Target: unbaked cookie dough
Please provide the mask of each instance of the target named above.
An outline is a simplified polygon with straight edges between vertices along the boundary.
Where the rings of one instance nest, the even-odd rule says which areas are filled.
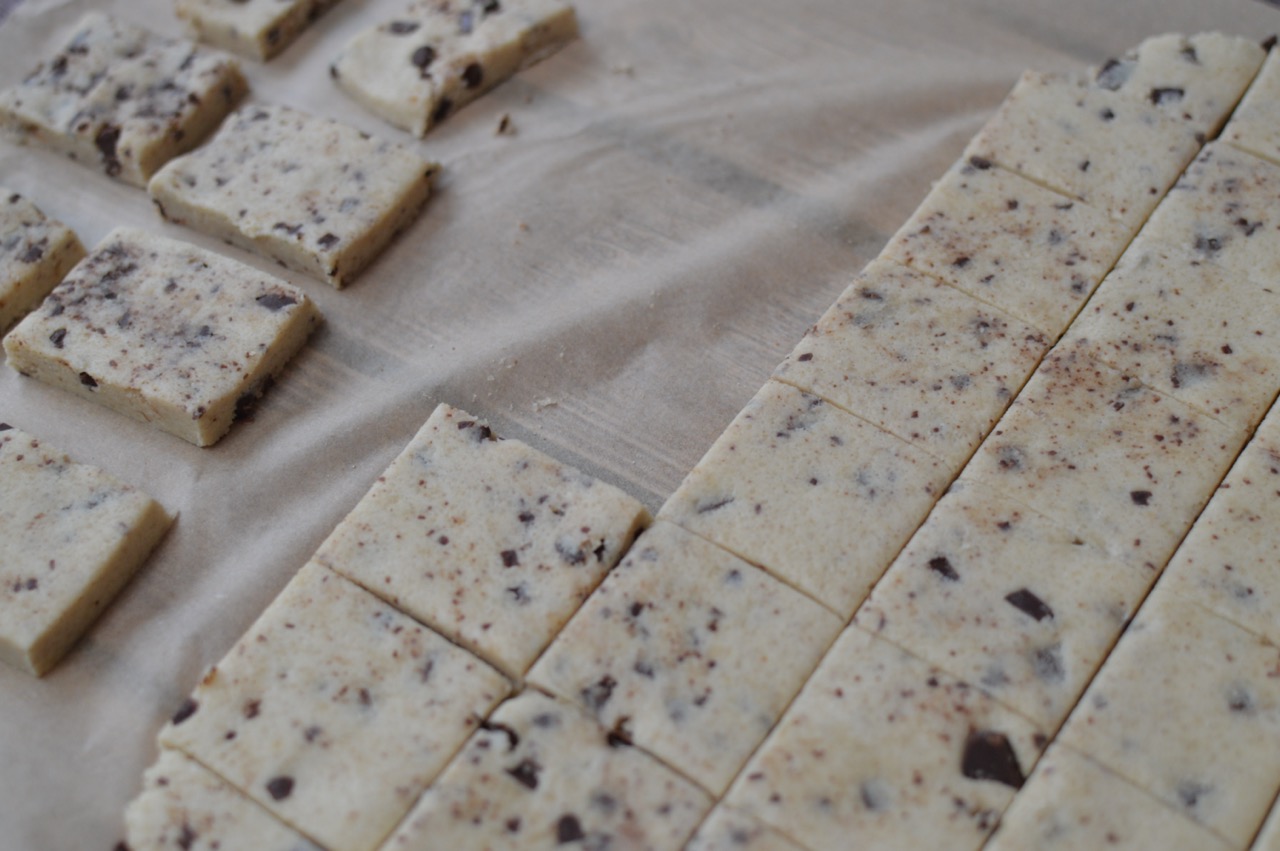
[[[46,217],[36,205],[16,192],[0,186],[0,336],[38,304],[63,277],[86,253],[75,232],[59,221]]]
[[[306,28],[339,0],[176,0],[175,9],[177,16],[184,21],[188,33],[197,40],[241,55],[265,61],[277,55],[293,42]]]

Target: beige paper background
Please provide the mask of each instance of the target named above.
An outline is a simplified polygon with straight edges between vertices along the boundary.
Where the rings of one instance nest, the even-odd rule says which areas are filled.
[[[268,65],[245,62],[256,98],[288,103],[412,145],[445,165],[438,192],[423,216],[364,277],[343,291],[285,272],[317,299],[328,321],[247,423],[212,449],[201,450],[0,368],[0,418],[146,489],[181,517],[154,557],[62,665],[41,681],[0,666],[0,851],[110,848],[121,836],[120,814],[154,755],[154,735],[204,670],[228,649],[441,401],[490,420],[495,429],[603,477],[657,508],[797,340],[913,209],[1026,68],[1056,69],[1095,64],[1160,31],[1220,30],[1261,39],[1280,28],[1280,11],[1246,0],[577,0],[584,39],[458,114],[420,142],[363,113],[329,83],[326,63],[355,31],[394,15],[405,0],[345,0],[281,57]],[[115,224],[130,223],[214,248],[275,272],[274,266],[160,221],[144,194],[56,156],[0,143],[0,183],[27,194],[94,244]],[[26,0],[0,28],[0,85],[8,85],[59,44],[82,11],[93,4],[164,33],[180,32],[165,0],[101,3]],[[513,138],[494,134],[504,113],[518,128]]]

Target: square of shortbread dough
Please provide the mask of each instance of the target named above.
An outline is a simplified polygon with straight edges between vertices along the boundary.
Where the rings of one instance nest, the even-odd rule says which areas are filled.
[[[694,838],[686,847],[686,851],[805,851],[802,847],[748,814],[721,804],[717,806],[702,824]]]
[[[1152,584],[1155,575],[1144,567],[1120,563],[1073,531],[975,481],[961,480],[949,490],[858,611],[856,623],[980,688],[1050,732],[1059,728]]]
[[[950,482],[951,470],[931,455],[815,397],[780,382],[769,381],[738,415],[659,512],[659,516],[715,542],[806,593],[847,620]]]
[[[313,562],[304,566],[223,659],[211,668],[159,735],[162,746],[179,749],[201,762],[281,819],[332,851],[373,851],[390,832],[492,708],[509,693],[509,682],[489,666],[332,571]]]
[[[1229,621],[1157,586],[1099,673],[1059,736],[1061,744],[1082,752],[1239,847],[1246,847],[1264,820],[1280,785],[1280,648]]]
[[[1121,260],[1065,335],[1061,348],[1081,352],[1137,378],[1145,384],[1232,425],[1251,430],[1264,415],[1280,387],[1280,291],[1272,293],[1233,274],[1214,261],[1166,243],[1140,238]]]
[[[1106,212],[1051,191],[985,161],[973,158],[959,161],[944,176],[889,243],[881,256],[929,273],[986,302],[1000,308],[1054,337],[1063,331],[1118,258],[1132,236],[1132,228],[1111,218]]]
[[[878,260],[868,265],[838,300],[806,334],[775,372],[774,377],[834,403],[940,458],[953,470],[962,466],[1017,393],[1051,342],[1038,330],[927,275],[890,262]]]
[[[1026,71],[994,116],[971,141],[964,154],[966,159],[993,163],[1107,212],[1135,231],[1203,145],[1198,132],[1181,120],[1166,116],[1160,107],[1091,85],[1073,76]]]
[[[1221,139],[1238,148],[1280,164],[1280,124],[1275,120],[1280,108],[1280,51],[1272,49],[1263,63],[1260,71],[1221,134]]]
[[[384,845],[382,851],[425,851],[443,849],[665,848],[680,849],[711,806],[711,796],[647,754],[614,738],[578,708],[531,690],[501,705],[472,737]]]
[[[265,61],[277,55],[292,43],[305,29],[339,0],[176,0],[175,12],[193,39],[248,57]]]
[[[1046,851],[1094,851],[1107,847],[1149,848],[1164,851],[1227,851],[1235,846],[1174,811],[1142,789],[1067,748],[1055,745],[1042,757],[1027,785],[1008,808],[995,835],[986,847],[987,851],[1024,851],[1037,848]]]
[[[1045,743],[1045,735],[1024,718],[994,702],[980,690],[853,626],[842,634],[775,729],[739,775],[724,802],[745,811],[810,848],[904,849],[919,848],[979,849],[1032,769]]]
[[[1180,402],[1144,386],[1135,379],[1081,354],[1054,350],[1045,360],[1007,413],[964,470],[966,476],[987,482],[997,491],[1052,518],[1102,546],[1112,557],[1160,571],[1229,467],[1247,437],[1246,430],[1229,427]]]
[[[340,288],[359,274],[422,211],[438,166],[404,146],[373,137],[348,125],[283,106],[252,104],[231,115],[208,144],[167,164],[148,184],[148,191],[165,219],[224,240]]]
[[[518,72],[548,57],[578,36],[578,25],[574,8],[561,0],[416,0],[394,19],[361,32],[350,41],[329,69],[338,86],[368,110],[394,125],[420,136],[449,116]]]
[[[1153,105],[1170,117],[1184,122],[1207,137],[1214,137],[1258,71],[1266,53],[1257,41],[1215,32],[1204,32],[1188,36],[1174,33],[1151,37],[1119,57],[1110,59],[1091,70],[1094,85]]]
[[[0,187],[0,335],[38,304],[63,277],[86,253],[76,233],[59,221],[46,217],[37,206],[17,192]]]
[[[38,65],[22,82],[0,92],[0,128],[18,141],[34,143],[58,151],[132,185],[141,186],[168,160],[198,145],[214,129],[248,89],[235,60],[199,50],[190,42],[160,37],[134,25],[94,11],[80,21],[70,39],[56,55]]]
[[[1280,645],[1280,576],[1280,538],[1276,533],[1280,526],[1280,441],[1264,441],[1259,434],[1243,451],[1171,561],[1161,580],[1161,588],[1182,595]]]
[[[171,524],[171,518],[152,498],[95,467],[71,461],[65,454],[19,429],[0,422],[0,659],[40,676],[55,666],[142,564]]]
[[[213,851],[217,849],[255,849],[259,851],[322,851],[320,847],[277,819],[204,767],[177,751],[163,749],[156,762],[143,774],[143,791],[125,808],[124,819],[127,851]]]
[[[556,461],[518,441],[497,439],[488,427],[462,411],[442,404],[368,493],[320,547],[315,558],[482,657],[518,680],[620,557],[649,517],[643,505],[622,491]]]
[[[843,621],[815,602],[726,551],[670,523],[661,520],[641,536],[621,563],[611,572],[530,671],[529,683],[585,706],[606,729],[652,753],[717,796],[721,793],[797,692],[841,627]]]
[[[298,351],[321,319],[312,301],[297,288],[222,255],[130,228],[119,228],[111,232],[3,341],[10,367],[201,446],[210,446],[223,436]]]

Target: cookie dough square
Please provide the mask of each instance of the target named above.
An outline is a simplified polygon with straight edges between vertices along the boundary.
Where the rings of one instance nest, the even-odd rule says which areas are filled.
[[[686,851],[805,851],[802,847],[745,813],[719,804],[699,829],[693,840],[686,847]]]
[[[714,542],[798,588],[847,620],[950,482],[951,471],[929,454],[815,397],[780,382],[769,381],[734,420],[659,512],[659,516]]]
[[[1144,791],[1083,756],[1055,744],[1040,760],[1026,787],[1013,801],[987,848],[991,851],[1022,851],[1033,848],[1048,851],[1093,851],[1106,847],[1150,848],[1165,851],[1227,851],[1234,846],[1187,818],[1182,817]]]
[[[649,516],[641,503],[619,490],[553,460],[518,441],[497,439],[488,427],[460,410],[442,404],[368,493],[318,550],[316,559],[489,661],[516,680],[522,675],[621,556]]]
[[[1270,293],[1196,253],[1153,240],[1139,239],[1120,261],[1064,337],[1061,348],[1081,352],[1141,380],[1145,384],[1232,425],[1251,430],[1263,417],[1280,387],[1280,291]]]
[[[1280,444],[1265,445],[1255,438],[1244,450],[1172,560],[1161,581],[1161,588],[1185,596],[1277,644],[1280,638],[1280,578],[1275,568],[1280,561],[1280,540],[1275,533],[1280,527]]]
[[[928,273],[1034,326],[1052,338],[1060,335],[1120,255],[1132,236],[1132,228],[1112,219],[1107,213],[1046,189],[981,159],[969,158],[952,167],[893,238],[881,256]]]
[[[150,182],[148,189],[164,218],[219,238],[340,287],[352,280],[417,216],[426,201],[438,166],[404,147],[373,137],[347,125],[282,106],[256,105],[237,111],[207,145],[166,165]]]
[[[0,422],[0,659],[40,677],[56,665],[142,564],[171,524],[171,517],[152,498],[95,467],[76,463],[38,438]]]
[[[1028,71],[965,151],[967,161],[990,162],[1105,211],[1136,231],[1203,144],[1199,132],[1179,119],[1167,116],[1160,107],[1095,86],[1072,76]]]
[[[945,496],[883,577],[857,615],[857,624],[978,687],[1049,731],[1056,730],[1071,710],[1150,587],[1155,575],[1145,568],[1120,563],[1066,527],[999,495],[978,482],[960,479]]]
[[[531,690],[499,707],[428,790],[382,851],[426,851],[430,849],[498,849],[615,848],[680,849],[713,803],[704,791],[646,754],[609,735],[579,709]]]
[[[248,89],[235,61],[202,51],[187,41],[166,39],[98,12],[86,14],[62,50],[36,67],[22,82],[0,93],[0,128],[19,141],[41,145],[103,170],[107,174],[140,188],[166,161],[198,145],[219,123]]]
[[[908,848],[979,849],[1034,765],[1045,742],[1045,734],[1018,715],[998,705],[977,688],[941,672],[888,643],[851,626],[841,636],[768,739],[743,770],[725,799],[728,805],[746,811],[809,848],[903,849]]]
[[[774,377],[829,401],[940,458],[952,469],[959,469],[991,429],[1051,343],[1040,331],[931,277],[887,261],[870,263],[777,369]]]
[[[177,751],[162,750],[157,761],[143,776],[143,789],[124,811],[126,845],[129,851],[213,851],[217,849],[253,848],[262,851],[323,851],[320,847],[273,817],[259,806],[199,764]]]
[[[1280,124],[1275,120],[1280,111],[1280,52],[1272,49],[1263,63],[1260,71],[1224,129],[1221,138],[1233,146],[1273,162],[1280,164]]]
[[[985,481],[1002,494],[1052,518],[1103,547],[1112,557],[1156,571],[1161,570],[1245,442],[1248,432],[1225,425],[1105,365],[1076,353],[1055,350],[1047,357],[1003,419],[966,467],[965,476]]]
[[[63,277],[84,255],[85,251],[76,234],[61,222],[46,217],[37,206],[17,192],[0,187],[0,336],[38,304]]]
[[[1239,847],[1247,846],[1267,815],[1280,783],[1280,648],[1200,607],[1158,587],[1124,635],[1058,737],[1062,744],[1083,753]]]
[[[175,10],[191,37],[201,42],[251,58],[263,61],[269,60],[284,50],[316,19],[339,0],[176,0]]]
[[[670,523],[660,521],[646,532],[564,629],[529,673],[529,683],[587,707],[605,728],[653,754],[716,795],[721,794],[797,692],[843,623],[821,606],[718,547]]]
[[[281,819],[333,851],[370,851],[378,846],[484,718],[509,691],[508,680],[476,658],[326,568],[312,562],[305,565],[227,655],[208,671],[159,736],[163,747],[179,749],[201,762]]]
[[[331,67],[331,76],[343,90],[363,106],[389,123],[421,136],[451,114],[520,71],[553,54],[579,34],[574,7],[558,0],[420,0],[407,8],[401,16],[360,33],[350,41]]]
[[[1256,74],[1266,54],[1256,41],[1216,32],[1205,32],[1189,36],[1171,33],[1148,38],[1135,48],[1092,69],[1093,83],[1100,88],[1117,92],[1154,106],[1168,116],[1184,122],[1207,137],[1214,137]]]
[[[213,445],[299,350],[321,318],[312,301],[299,290],[275,278],[217,254],[131,228],[116,228],[3,341],[10,367],[201,446]]]

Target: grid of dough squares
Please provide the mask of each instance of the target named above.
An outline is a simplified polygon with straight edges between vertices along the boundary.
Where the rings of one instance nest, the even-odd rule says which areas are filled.
[[[520,608],[529,587],[506,576],[528,563],[515,546],[444,569],[433,561],[455,543],[445,515],[466,528],[482,515],[436,511],[449,501],[406,496],[438,462],[421,444],[451,416],[470,453],[492,442],[478,422],[443,408],[246,637],[206,677],[161,736],[324,848],[375,848],[422,848],[441,835],[462,846],[700,848],[981,847],[1004,820],[992,847],[1096,847],[1097,841],[1168,835],[1169,847],[1246,847],[1264,820],[1280,780],[1271,740],[1280,733],[1271,597],[1269,502],[1250,500],[1248,489],[1277,469],[1270,420],[1240,454],[1280,387],[1280,348],[1270,341],[1280,164],[1260,160],[1258,120],[1210,144],[1257,73],[1266,52],[1240,38],[1161,36],[1081,77],[1028,74],[900,232],[793,351],[611,572],[606,565],[553,617],[535,606],[536,650],[513,658],[490,613]],[[419,760],[415,777],[363,784],[357,801],[334,785],[342,771],[367,782],[378,752],[396,739],[370,709],[436,677],[435,648],[464,670],[449,720],[398,738],[401,751],[452,728],[450,753]],[[395,677],[336,640],[356,628],[389,644],[403,690],[385,687]],[[206,778],[166,813],[170,836],[185,813],[223,817]],[[364,547],[395,564],[419,552],[418,583],[438,590],[413,601],[413,576],[363,564]],[[1276,114],[1265,68],[1240,115]],[[363,611],[361,629],[313,612],[340,605]],[[552,547],[565,560],[590,562],[587,542]],[[1154,667],[1161,690],[1131,688]],[[1167,582],[1138,610],[1172,556]],[[355,748],[340,729],[375,742]],[[505,486],[484,498],[511,499]]]

